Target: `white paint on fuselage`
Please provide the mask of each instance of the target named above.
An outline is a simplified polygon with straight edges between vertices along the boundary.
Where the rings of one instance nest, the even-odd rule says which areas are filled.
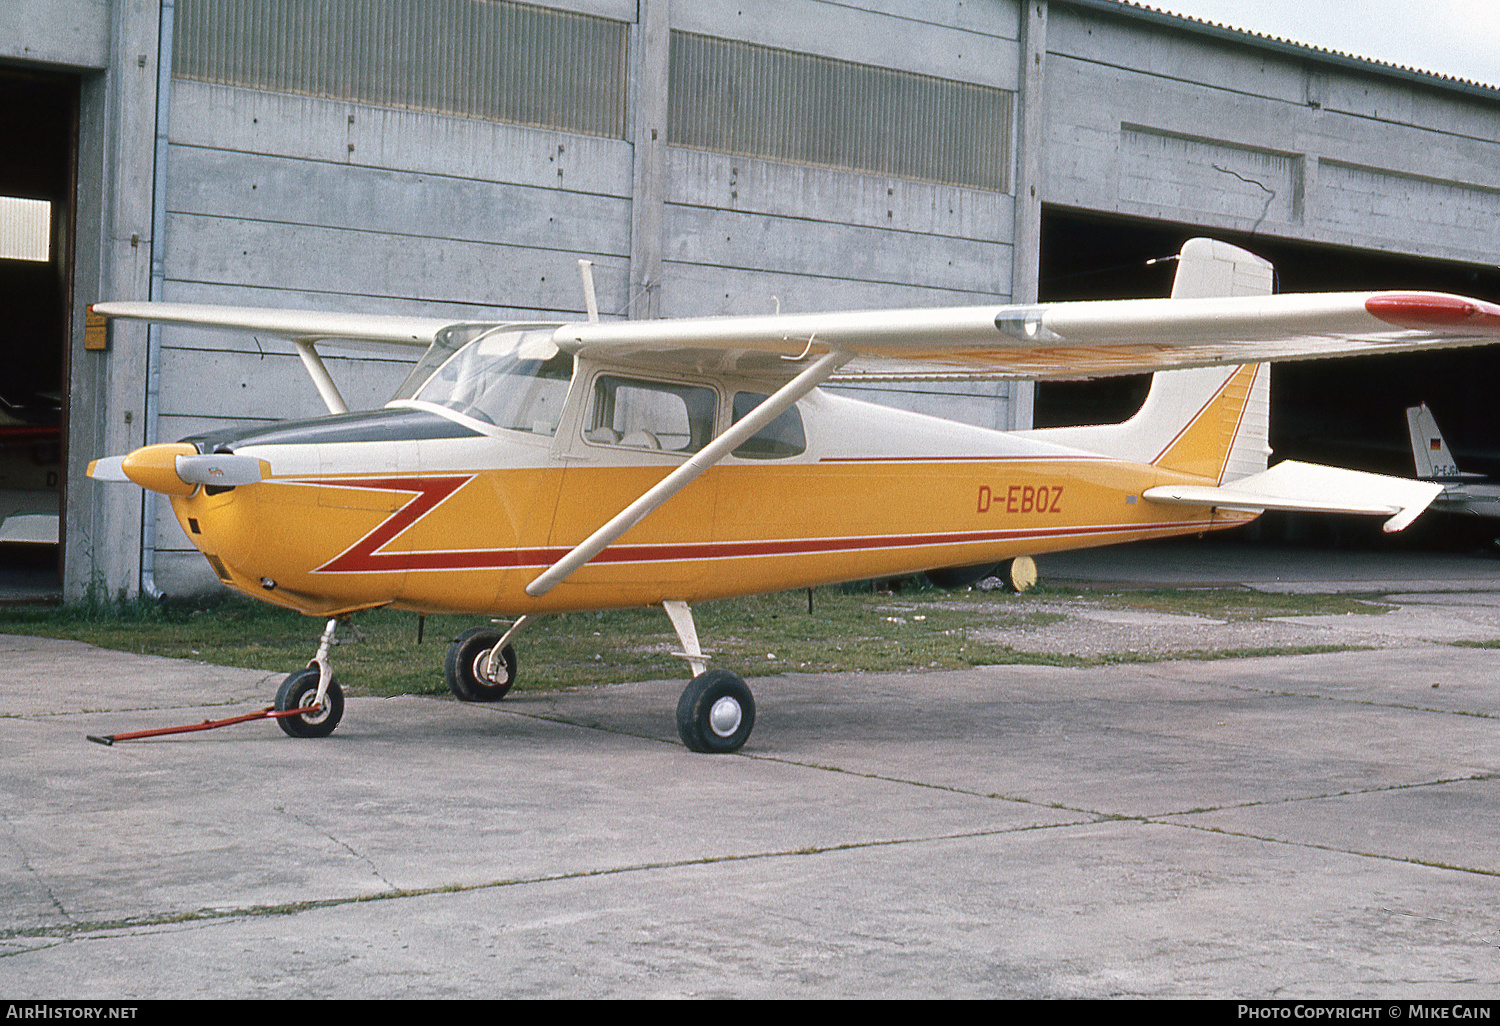
[[[556,437],[502,429],[451,410],[418,401],[397,401],[389,406],[430,410],[480,433],[470,437],[388,441],[246,445],[236,452],[269,461],[273,477],[290,478],[352,474],[433,474],[509,469],[539,469],[563,465],[676,466],[687,457],[681,453],[652,451],[589,442],[582,436],[591,390],[579,388],[582,368],[569,394]],[[806,453],[774,461],[725,457],[724,465],[806,464],[829,460],[925,459],[1102,460],[1099,454],[1049,441],[1034,434],[997,431],[815,390],[797,404],[808,443]],[[736,392],[774,392],[774,381],[698,377],[680,379],[682,383],[715,388],[720,397],[716,434],[730,426],[729,401]]]

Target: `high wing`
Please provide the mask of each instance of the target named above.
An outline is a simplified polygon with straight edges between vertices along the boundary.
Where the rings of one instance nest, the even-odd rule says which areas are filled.
[[[103,317],[150,321],[156,323],[235,330],[292,340],[362,342],[423,346],[431,345],[440,330],[455,323],[454,319],[435,319],[391,315],[347,314],[316,311],[152,302],[103,302],[92,305],[93,312]]]
[[[317,342],[331,341],[354,346],[419,346],[430,350],[443,340],[445,329],[460,327],[468,322],[394,315],[350,314],[288,309],[238,307],[154,302],[103,302],[92,305],[91,312],[107,319],[143,320],[154,323],[233,330],[289,340],[294,345],[303,364],[330,413],[345,413],[349,409],[316,349]]]
[[[1056,303],[1024,306],[994,306],[569,324],[557,330],[558,345],[587,355],[644,362],[691,362],[692,354],[741,352],[791,357],[821,348],[839,350],[856,357],[841,375],[1072,379],[1219,365],[1402,352],[1483,344],[1500,336],[1500,306],[1479,300],[1429,292],[1367,292],[1196,299],[1155,299]]]
[[[661,320],[580,322],[557,327],[555,340],[562,348],[589,356],[671,366],[726,361],[792,376],[796,368],[783,360],[816,350],[838,350],[854,358],[840,375],[1072,379],[1229,364],[1391,353],[1482,344],[1500,337],[1500,305],[1441,293],[1391,291],[1192,299],[1153,299]],[[93,311],[106,317],[235,330],[286,338],[297,344],[317,381],[313,343],[321,341],[429,346],[444,329],[473,322],[398,316],[139,302],[96,303]]]

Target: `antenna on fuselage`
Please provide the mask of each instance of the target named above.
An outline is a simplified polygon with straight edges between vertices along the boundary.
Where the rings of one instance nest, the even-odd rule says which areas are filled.
[[[579,258],[578,263],[583,284],[587,314],[589,322],[597,322],[599,318],[598,306],[592,272],[592,261]]]

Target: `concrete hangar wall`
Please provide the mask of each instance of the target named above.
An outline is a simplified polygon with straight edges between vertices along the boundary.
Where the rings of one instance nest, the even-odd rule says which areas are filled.
[[[105,296],[496,318],[583,316],[575,259],[593,259],[603,309],[616,316],[678,316],[794,309],[956,304],[1036,297],[1043,206],[1462,260],[1494,262],[1479,229],[1496,218],[1497,93],[1194,24],[1102,0],[840,0],[562,0],[529,6],[496,0],[14,0],[0,7],[0,77],[37,75],[76,95],[70,297],[62,328],[68,384],[64,516],[65,591],[133,592],[142,582],[178,594],[213,585],[211,573],[169,516],[148,510],[144,547],[140,494],[83,479],[89,458],[224,425],[323,412],[290,347],[210,332],[114,325],[105,349],[85,340],[85,304]],[[998,387],[939,400],[920,394],[885,398],[1007,427],[1030,423],[1030,389]],[[407,369],[399,357],[334,351],[328,362],[352,406],[381,403]]]

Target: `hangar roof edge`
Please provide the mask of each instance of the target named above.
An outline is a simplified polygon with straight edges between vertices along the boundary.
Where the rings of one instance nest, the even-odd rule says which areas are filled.
[[[1432,87],[1455,91],[1490,100],[1500,99],[1500,87],[1475,81],[1404,66],[1255,32],[1168,11],[1131,0],[1056,0],[1066,5],[1135,18],[1197,33],[1256,46],[1288,55],[1406,80]]]

